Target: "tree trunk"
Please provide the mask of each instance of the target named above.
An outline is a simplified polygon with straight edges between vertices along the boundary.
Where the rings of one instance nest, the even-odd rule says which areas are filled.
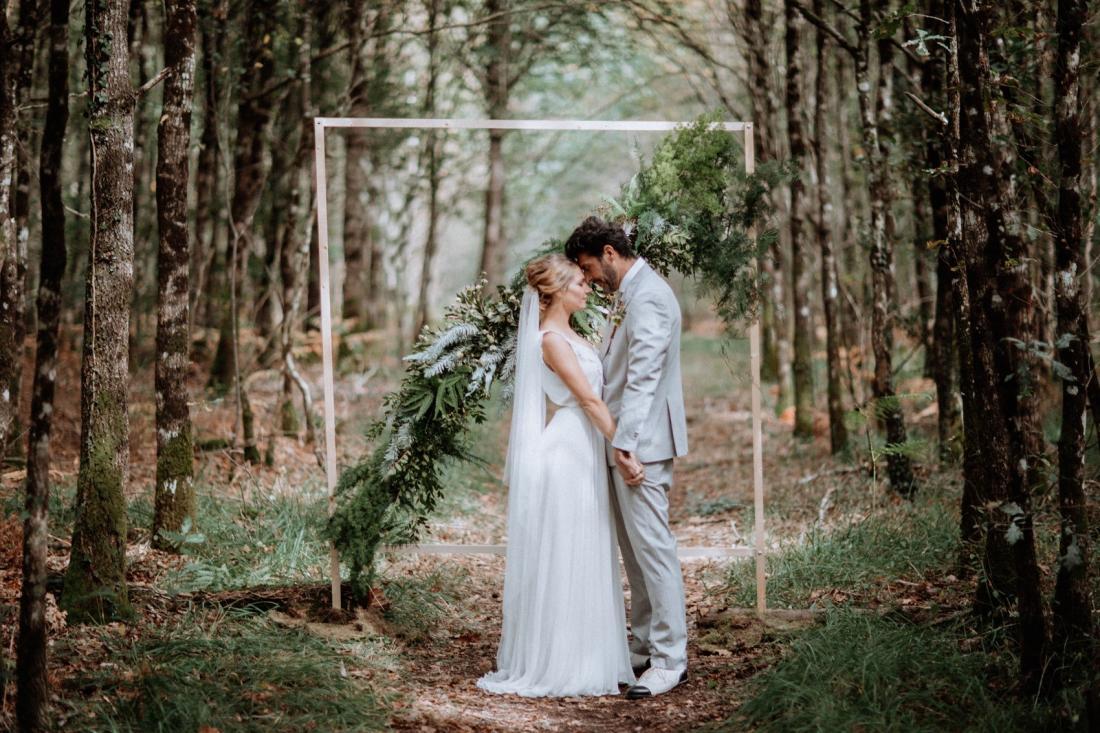
[[[941,127],[925,133],[923,142],[925,169],[936,172],[927,177],[927,194],[930,207],[932,244],[936,255],[936,287],[931,339],[928,345],[927,363],[936,387],[938,451],[941,465],[955,464],[960,454],[959,421],[956,376],[956,362],[955,305],[952,297],[956,289],[957,252],[948,246],[951,209],[946,183],[949,177],[942,171],[945,161],[945,141],[952,129]],[[947,96],[958,91],[943,94],[947,56],[940,49],[926,61],[920,77],[923,98],[936,106],[947,103]],[[930,0],[926,5],[926,14],[931,18],[942,19],[944,15],[943,0]],[[947,114],[954,114],[949,104]],[[953,160],[947,167],[954,166]]]
[[[440,161],[442,142],[439,134],[433,130],[425,132],[428,158],[429,212],[429,221],[421,270],[414,329],[411,340],[415,341],[416,336],[430,320],[429,306],[432,266],[436,253],[438,241],[440,170]],[[429,24],[428,42],[428,80],[425,107],[426,117],[436,116],[436,97],[438,82],[438,34],[436,30],[439,11],[439,0],[427,0]]]
[[[1068,671],[1076,660],[1085,660],[1095,652],[1089,585],[1090,538],[1084,482],[1086,395],[1085,384],[1096,375],[1089,374],[1087,353],[1088,341],[1081,281],[1088,277],[1082,226],[1082,110],[1084,106],[1079,78],[1082,31],[1086,14],[1086,0],[1059,0],[1057,24],[1058,49],[1055,70],[1055,130],[1060,168],[1056,234],[1056,290],[1058,358],[1068,372],[1062,379],[1062,420],[1059,444],[1059,503],[1061,522],[1059,553],[1053,611],[1054,648],[1063,669]]]
[[[88,72],[88,121],[92,155],[91,238],[89,246],[81,382],[81,440],[75,521],[62,601],[70,622],[100,622],[132,616],[125,577],[127,522],[123,492],[128,473],[129,446],[127,404],[130,300],[133,282],[132,166],[133,144],[133,91],[130,86],[125,38],[127,8],[117,3],[88,0],[85,9],[85,43]]]
[[[485,199],[483,247],[480,264],[480,272],[484,273],[490,288],[504,283],[507,276],[505,272],[507,250],[504,235],[505,171],[503,152],[504,130],[490,130],[489,135],[488,172],[489,176]],[[488,16],[503,16],[487,24],[487,51],[489,59],[485,68],[484,94],[490,119],[501,119],[507,116],[510,90],[508,64],[511,44],[510,21],[506,0],[486,0],[484,13]]]
[[[750,115],[756,126],[754,139],[759,147],[757,158],[761,162],[776,159],[772,136],[777,131],[775,107],[768,82],[769,62],[767,52],[767,36],[761,0],[746,0],[744,5],[745,27],[745,36],[743,40],[747,48],[747,63],[748,67]],[[777,335],[780,323],[778,314],[784,311],[771,297],[763,299],[761,304],[762,356],[761,370],[763,380],[776,381],[780,372]],[[763,265],[767,282],[775,282],[777,275],[773,258],[765,256]],[[734,16],[743,12],[732,3],[729,7],[730,15]]]
[[[33,112],[24,112],[24,120],[16,113],[15,178],[11,201],[11,213],[14,221],[16,256],[16,272],[12,281],[13,291],[4,297],[15,307],[12,315],[13,339],[17,347],[7,385],[14,402],[13,424],[7,445],[0,441],[0,457],[22,455],[24,447],[21,433],[19,403],[21,394],[26,333],[26,299],[30,204],[31,164],[33,148]],[[15,39],[14,57],[15,67],[15,98],[17,107],[28,97],[31,89],[36,46],[42,6],[39,0],[23,0],[19,5],[19,31]]]
[[[165,64],[170,71],[164,85],[163,108],[158,129],[156,184],[159,237],[157,272],[158,288],[155,386],[156,391],[157,461],[153,540],[160,549],[175,549],[175,545],[161,536],[161,530],[179,532],[185,519],[195,517],[192,430],[188,404],[189,342],[189,281],[190,241],[187,198],[189,179],[188,156],[195,67],[195,41],[197,18],[194,0],[166,0]]]
[[[820,250],[823,306],[826,330],[827,393],[831,452],[835,455],[846,451],[848,438],[844,418],[841,378],[842,370],[840,359],[839,290],[830,219],[833,212],[830,194],[831,185],[826,158],[828,141],[825,110],[827,63],[825,33],[818,28],[815,34],[815,62],[816,68],[813,109],[814,123],[813,142],[816,174],[817,208],[815,231],[818,246]],[[823,0],[814,0],[814,13],[822,18]]]
[[[11,182],[16,171],[16,94],[17,84],[15,43],[7,19],[7,0],[0,2],[0,62],[0,181],[6,182],[0,188],[0,353],[8,355],[19,354],[22,344],[18,342],[22,308],[22,280],[25,264],[20,257],[20,249],[17,241],[15,221],[12,215]],[[6,447],[13,434],[18,413],[19,393],[11,388],[17,376],[18,358],[0,359],[0,460],[6,452]]]
[[[387,144],[382,135],[353,130],[347,136],[347,160],[345,172],[345,217],[344,240],[345,269],[343,312],[345,317],[357,320],[359,329],[368,330],[383,326],[385,321],[385,298],[383,285],[382,254],[377,228],[377,213],[381,203],[376,181],[382,158],[380,147]],[[352,11],[348,21],[354,32],[352,65],[349,95],[351,116],[364,117],[375,113],[374,104],[381,100],[389,69],[387,36],[369,38],[374,34],[389,29],[392,24],[392,13],[383,6],[370,13],[359,3],[351,5]]]
[[[299,34],[305,41],[299,48],[299,61],[298,108],[300,112],[300,131],[297,149],[291,171],[290,204],[284,224],[280,254],[280,267],[282,283],[282,322],[280,326],[280,348],[283,385],[280,406],[280,430],[286,434],[295,434],[298,430],[298,423],[291,397],[295,371],[292,349],[294,327],[298,319],[305,280],[300,275],[303,264],[309,261],[309,237],[304,235],[308,231],[313,192],[311,186],[311,167],[313,144],[313,107],[311,99],[311,45],[312,27],[311,6],[308,0],[301,0],[299,11],[302,25]],[[304,408],[307,433],[312,440],[312,421],[307,398]]]
[[[968,193],[962,199],[963,238],[967,259],[966,271],[970,298],[972,351],[975,387],[984,404],[977,433],[982,442],[986,487],[997,494],[986,498],[999,503],[986,534],[985,569],[1002,574],[987,584],[1003,592],[993,593],[981,582],[976,605],[1000,614],[1014,594],[1018,605],[1021,687],[1031,693],[1040,685],[1046,657],[1047,629],[1043,611],[1030,505],[1031,490],[1039,478],[1039,436],[1036,421],[1036,382],[1031,358],[1026,350],[1034,335],[1033,293],[1022,258],[1026,255],[1019,233],[1004,158],[1008,153],[993,148],[994,131],[1005,129],[996,107],[986,46],[991,22],[989,7],[980,2],[956,3],[958,51],[961,93],[959,189]],[[993,569],[1009,564],[1015,576],[1014,593],[1004,593],[1008,573]]]
[[[886,43],[880,43],[880,76],[878,88],[873,87],[870,70],[870,45],[873,19],[869,0],[861,0],[859,38],[856,65],[857,84],[864,142],[869,168],[871,208],[870,231],[870,263],[872,275],[872,349],[876,360],[873,387],[877,413],[885,424],[887,443],[892,449],[887,456],[887,467],[891,488],[903,497],[911,498],[917,488],[910,460],[901,448],[907,441],[903,415],[894,390],[892,368],[894,306],[892,302],[893,280],[890,204],[891,200],[889,175],[884,150],[879,138],[878,110],[888,109],[890,100],[884,97],[889,91],[888,58],[884,59]]]
[[[69,32],[69,0],[50,0],[49,62],[49,92],[40,156],[39,180],[42,227],[41,266],[36,304],[37,314],[36,355],[27,459],[27,470],[23,540],[23,582],[20,603],[20,624],[17,657],[17,717],[20,729],[29,733],[47,730],[47,705],[48,701],[46,603],[50,441],[57,361],[62,281],[66,265],[65,218],[60,179],[63,145],[68,118]]]
[[[806,147],[802,124],[801,77],[801,62],[799,56],[799,39],[803,19],[792,0],[784,0],[786,66],[786,92],[787,128],[791,160],[799,174],[791,180],[789,218],[794,336],[793,366],[795,410],[794,435],[801,438],[813,438],[812,324],[809,302],[810,274],[803,239],[803,221],[805,189],[801,174],[806,167]]]
[[[218,200],[221,178],[221,154],[218,134],[219,104],[223,87],[221,79],[226,61],[224,55],[228,10],[227,0],[216,0],[211,3],[202,3],[200,27],[202,50],[203,98],[203,126],[199,147],[199,155],[195,178],[196,203],[195,208],[195,236],[191,252],[191,268],[189,305],[190,332],[197,322],[205,327],[214,324],[219,291],[215,270],[219,267],[217,253],[220,206]]]
[[[230,294],[225,300],[230,303],[222,320],[218,346],[210,376],[210,386],[223,390],[236,382],[241,357],[238,352],[240,307],[245,266],[252,248],[253,221],[267,175],[264,158],[268,128],[270,124],[273,94],[263,94],[274,74],[274,60],[271,35],[275,18],[255,0],[250,0],[246,12],[246,34],[247,51],[243,60],[239,91],[240,99],[237,122],[237,137],[234,154],[234,189],[230,207],[230,245],[227,249],[226,258]]]

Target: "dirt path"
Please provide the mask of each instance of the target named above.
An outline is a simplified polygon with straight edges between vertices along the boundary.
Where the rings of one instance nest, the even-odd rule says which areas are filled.
[[[496,558],[441,559],[429,557],[405,561],[407,572],[429,572],[440,569],[463,575],[464,597],[427,640],[403,644],[397,673],[405,702],[397,711],[391,725],[399,731],[531,731],[554,730],[679,731],[696,730],[729,718],[742,696],[741,685],[775,653],[763,626],[746,618],[744,623],[716,631],[698,623],[714,610],[714,600],[705,596],[704,583],[716,570],[694,562],[685,567],[689,625],[689,681],[672,693],[648,701],[628,701],[622,697],[535,699],[487,694],[476,687],[477,678],[491,670],[499,637],[501,605],[498,597],[504,561]]]

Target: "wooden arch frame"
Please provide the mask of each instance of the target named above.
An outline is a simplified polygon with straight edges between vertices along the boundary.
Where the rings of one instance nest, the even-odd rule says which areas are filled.
[[[335,406],[332,341],[332,313],[329,265],[327,192],[325,133],[327,129],[365,128],[378,129],[411,129],[628,132],[652,132],[671,131],[686,123],[662,121],[495,120],[432,119],[426,118],[336,118],[316,117],[314,121],[315,139],[315,177],[323,362],[326,479],[329,491],[329,512],[334,510],[337,479],[335,436]],[[761,336],[760,323],[757,319],[750,328],[751,407],[752,411],[754,508],[753,546],[703,547],[681,547],[678,551],[679,557],[753,557],[755,561],[756,593],[756,612],[762,617],[766,609],[766,589],[764,525],[763,447],[761,409],[760,352]],[[504,545],[455,545],[419,544],[409,549],[413,552],[444,554],[504,554]],[[753,123],[749,122],[717,123],[725,131],[743,134],[745,172],[755,171]],[[338,553],[334,547],[330,553],[330,567],[333,609],[341,608],[341,584]]]

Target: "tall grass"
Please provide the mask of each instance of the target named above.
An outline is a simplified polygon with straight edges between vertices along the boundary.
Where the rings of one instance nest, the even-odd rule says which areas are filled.
[[[239,612],[219,617],[187,616],[171,629],[158,629],[135,638],[104,631],[100,638],[107,662],[88,666],[60,691],[58,728],[85,731],[136,731],[154,733],[209,729],[261,733],[307,731],[372,731],[386,729],[388,702],[369,687],[355,680],[356,658],[300,630],[287,630],[255,615]]]
[[[899,505],[865,520],[828,531],[813,530],[800,542],[768,557],[768,602],[770,607],[807,607],[814,590],[837,588],[855,594],[872,590],[885,580],[910,576],[919,576],[925,572],[950,566],[957,553],[958,525],[952,511],[938,501],[921,502]],[[755,589],[753,569],[750,563],[736,563],[731,568],[728,580],[728,594],[735,606],[753,606]]]
[[[198,515],[193,529],[181,539],[181,549],[190,560],[183,568],[166,579],[166,586],[175,591],[216,590],[246,587],[320,581],[326,578],[328,547],[317,533],[326,518],[326,499],[315,492],[304,496],[265,496],[246,502],[202,492],[198,501]]]
[[[963,653],[958,646],[959,630],[922,627],[843,609],[831,611],[824,626],[810,630],[796,639],[780,663],[754,680],[751,696],[729,727],[742,730],[747,725],[763,733],[797,731],[897,731],[907,733],[926,731],[984,731],[1006,733],[1039,729],[1043,714],[1005,693],[989,689],[990,678],[1011,678],[1011,661],[979,652]]]

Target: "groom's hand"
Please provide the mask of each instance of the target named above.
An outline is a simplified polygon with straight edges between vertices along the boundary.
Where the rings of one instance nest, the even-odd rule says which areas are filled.
[[[631,452],[615,449],[615,457],[618,469],[623,477],[626,484],[630,486],[635,486],[639,485],[644,481],[645,475],[644,466]]]

